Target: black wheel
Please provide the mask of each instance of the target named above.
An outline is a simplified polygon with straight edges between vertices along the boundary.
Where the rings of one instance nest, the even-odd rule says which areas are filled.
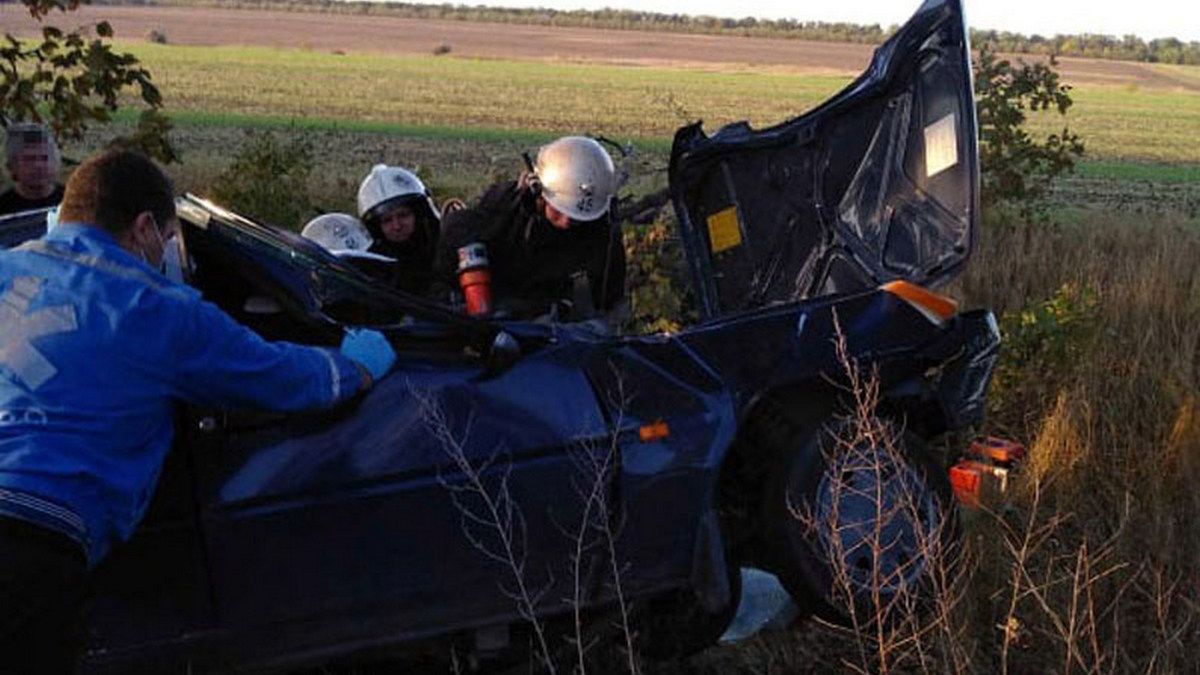
[[[764,496],[763,510],[767,528],[767,547],[774,570],[800,606],[826,619],[846,625],[899,619],[898,612],[923,606],[952,559],[958,532],[949,479],[918,436],[900,432],[893,423],[879,426],[892,441],[882,444],[853,433],[845,423],[831,423],[798,440],[794,448],[782,450]],[[908,602],[893,602],[903,594]]]

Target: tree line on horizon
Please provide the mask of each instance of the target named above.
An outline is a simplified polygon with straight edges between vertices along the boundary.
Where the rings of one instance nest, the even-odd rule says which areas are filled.
[[[866,44],[880,44],[899,27],[788,19],[728,18],[703,15],[672,14],[608,8],[596,10],[559,10],[543,8],[508,8],[458,4],[423,4],[358,0],[93,0],[99,5],[164,6],[194,6],[397,16],[407,18],[488,22],[537,25],[748,36]],[[1000,52],[1049,56],[1067,56],[1171,64],[1200,65],[1200,41],[1185,42],[1175,38],[1145,40],[1135,35],[1116,36],[1092,34],[1027,35],[1005,31],[970,29],[972,44],[988,43]]]

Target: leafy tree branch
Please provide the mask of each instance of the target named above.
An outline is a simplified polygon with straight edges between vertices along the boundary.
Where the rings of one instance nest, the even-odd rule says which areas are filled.
[[[1054,57],[1047,63],[1027,64],[1019,61],[1017,65],[997,57],[991,46],[985,43],[981,48],[975,66],[975,93],[979,120],[982,197],[985,206],[1005,202],[1015,204],[1024,215],[1030,215],[1044,199],[1053,180],[1063,174],[1073,172],[1075,161],[1084,153],[1084,144],[1065,124],[1060,133],[1049,134],[1044,140],[1035,139],[1026,129],[1027,112],[1051,112],[1064,116],[1073,104],[1069,86],[1060,82]]]
[[[79,139],[93,123],[107,123],[121,106],[123,95],[131,91],[147,106],[134,133],[120,140],[124,145],[136,147],[165,163],[179,159],[166,137],[171,125],[161,111],[163,100],[148,71],[133,54],[114,50],[111,41],[113,29],[107,21],[85,24],[70,31],[44,23],[54,11],[69,12],[78,8],[82,0],[22,0],[32,17],[42,25],[40,38],[20,39],[7,32],[0,48],[0,123],[6,125],[19,121],[45,122],[59,139]]]

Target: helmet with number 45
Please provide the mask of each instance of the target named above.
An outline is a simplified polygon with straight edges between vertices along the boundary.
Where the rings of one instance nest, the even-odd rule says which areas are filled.
[[[579,136],[568,136],[556,140],[540,148],[535,163],[534,170],[541,185],[541,195],[552,207],[578,221],[588,221],[598,219],[607,213],[612,199],[617,191],[619,180],[612,158],[599,142],[590,138]]]

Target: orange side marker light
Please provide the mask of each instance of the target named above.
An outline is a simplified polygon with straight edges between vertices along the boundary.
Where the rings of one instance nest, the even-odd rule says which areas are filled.
[[[647,443],[667,438],[670,433],[668,424],[664,420],[659,420],[653,423],[641,426],[639,429],[639,435],[640,439],[643,443]]]
[[[996,437],[989,437],[981,441],[977,440],[972,443],[968,455],[976,457],[984,458],[1005,466],[1012,466],[1025,458],[1026,450],[1024,446],[1013,441]]]

